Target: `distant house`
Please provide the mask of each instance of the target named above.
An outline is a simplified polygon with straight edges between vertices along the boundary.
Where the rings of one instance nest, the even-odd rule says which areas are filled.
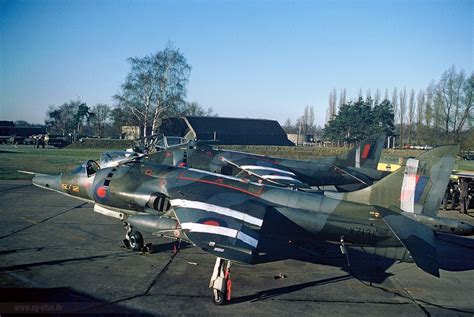
[[[122,139],[129,140],[134,140],[140,138],[141,134],[140,133],[140,127],[138,126],[122,126],[121,129]]]
[[[278,122],[274,120],[239,118],[211,117],[189,116],[183,117],[175,117],[164,119],[159,132],[168,135],[184,137],[188,139],[195,139],[204,141],[208,141],[212,140],[214,144],[237,145],[266,145],[289,146],[294,146],[293,142],[289,141],[285,132]]]

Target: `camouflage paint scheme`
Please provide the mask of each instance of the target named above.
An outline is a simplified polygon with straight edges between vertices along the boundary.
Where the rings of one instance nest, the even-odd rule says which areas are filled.
[[[314,160],[296,160],[277,158],[242,152],[226,150],[220,150],[199,142],[190,142],[186,144],[171,147],[147,156],[148,162],[157,163],[174,166],[183,166],[256,181],[260,180],[273,185],[300,187],[336,185],[343,191],[343,186],[353,184],[363,185],[367,186],[387,175],[388,172],[378,171],[377,167],[386,137],[385,132],[367,138],[343,155],[318,158]]]
[[[94,164],[90,161],[74,171],[58,176],[38,175],[32,180],[35,185],[57,191],[94,202],[96,211],[119,218],[143,231],[187,240],[219,258],[246,263],[259,263],[261,257],[271,257],[283,244],[328,243],[340,244],[344,248],[362,249],[366,252],[401,261],[414,261],[418,267],[435,276],[439,276],[440,263],[437,255],[438,235],[432,230],[435,225],[445,224],[445,219],[427,215],[439,204],[454,163],[454,157],[459,150],[459,146],[443,146],[427,152],[419,157],[413,176],[400,169],[374,185],[365,189],[338,197],[333,197],[251,182],[210,172],[151,163],[146,160],[128,163],[117,167],[95,170],[87,167]],[[417,205],[413,212],[404,211],[400,207],[407,199],[403,197],[415,197],[407,202]],[[472,234],[472,227],[459,225],[461,234]],[[406,178],[412,176],[416,182],[406,186]],[[420,179],[424,179],[422,188],[417,187]]]

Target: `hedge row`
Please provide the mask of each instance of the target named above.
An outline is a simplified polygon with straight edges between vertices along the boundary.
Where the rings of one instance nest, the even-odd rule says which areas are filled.
[[[250,146],[235,145],[233,146],[218,146],[218,148],[253,153],[257,154],[297,159],[310,159],[323,156],[329,156],[338,155],[344,153],[350,149],[349,147],[299,147],[277,146]],[[118,150],[132,147],[134,144],[134,140],[101,139],[85,139],[81,142],[76,142],[66,147],[69,149],[93,149]],[[424,151],[418,150],[385,149],[383,152],[383,156],[388,157],[415,157]]]
[[[92,149],[96,148],[100,149],[117,150],[121,150],[132,147],[136,143],[132,140],[108,139],[85,139],[81,142],[75,142],[66,147],[69,149],[76,149],[87,148]]]

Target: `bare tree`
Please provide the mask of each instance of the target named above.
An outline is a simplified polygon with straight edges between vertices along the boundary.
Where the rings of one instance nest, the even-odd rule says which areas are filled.
[[[404,126],[407,108],[406,88],[405,88],[399,92],[399,110],[398,114],[399,114],[400,134],[400,139],[402,145],[404,141]]]
[[[368,100],[372,98],[371,94],[371,90],[369,87],[366,91],[366,100]]]
[[[416,105],[417,103],[416,109],[417,107],[416,114],[417,112],[416,119],[416,127],[417,143],[420,143],[422,137],[423,129],[423,123],[424,117],[423,113],[425,110],[425,94],[424,90],[420,89],[417,95],[417,100]]]
[[[137,57],[128,59],[131,65],[131,69],[126,78],[125,83],[121,86],[122,92],[114,97],[119,105],[129,110],[130,113],[136,117],[143,127],[143,136],[146,136],[147,128],[150,124],[154,133],[161,123],[161,118],[166,114],[177,113],[179,109],[184,103],[184,99],[186,95],[186,88],[191,67],[178,49],[173,48],[169,43],[164,50],[142,58]]]
[[[391,101],[393,108],[395,120],[395,124],[397,121],[399,109],[398,104],[398,91],[396,87],[393,89]]]
[[[453,140],[458,143],[461,138],[461,132],[463,131],[466,121],[472,117],[473,101],[472,102],[473,80],[473,74],[467,79],[463,70],[456,72],[455,66],[453,66],[443,73],[440,80],[437,84],[432,83],[429,88],[433,97],[433,105],[435,122],[435,126],[443,129],[445,135],[448,140]]]
[[[427,128],[432,127],[434,124],[435,119],[434,118],[434,99],[435,90],[434,86],[436,85],[432,81],[426,90],[426,97],[424,115],[424,123]]]
[[[379,88],[377,88],[374,95],[374,104],[377,105],[381,102],[381,92]]]
[[[105,104],[98,104],[93,107],[92,106],[91,112],[94,114],[91,121],[94,126],[95,134],[100,137],[104,137],[104,130],[106,125],[109,120],[111,112],[111,107]]]
[[[309,110],[309,116],[308,120],[309,130],[312,135],[314,133],[313,128],[314,130],[314,119],[315,121],[314,109],[312,105]]]
[[[339,102],[338,106],[339,108],[344,104],[346,103],[346,90],[347,89],[343,88],[340,93]]]
[[[408,134],[408,143],[412,145],[412,139],[414,127],[416,106],[415,97],[415,92],[412,88],[409,95],[408,110],[407,124]]]
[[[329,96],[329,100],[328,107],[326,115],[326,122],[328,122],[334,118],[334,117],[337,113],[337,93],[335,88],[330,92]]]

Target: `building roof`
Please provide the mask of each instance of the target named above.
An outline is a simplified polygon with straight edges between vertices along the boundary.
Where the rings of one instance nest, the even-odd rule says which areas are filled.
[[[186,124],[187,128],[186,133],[192,131],[197,140],[205,141],[212,140],[216,140],[212,143],[218,144],[235,145],[268,145],[291,146],[295,145],[289,141],[285,132],[277,121],[273,120],[241,118],[213,117],[186,116],[181,118]],[[176,124],[170,124],[171,122],[164,123],[170,131],[180,131],[181,135],[177,136],[184,136],[182,125],[174,118],[169,118]],[[174,125],[179,125],[180,128],[174,129],[170,129]],[[166,130],[161,132],[166,134]]]

